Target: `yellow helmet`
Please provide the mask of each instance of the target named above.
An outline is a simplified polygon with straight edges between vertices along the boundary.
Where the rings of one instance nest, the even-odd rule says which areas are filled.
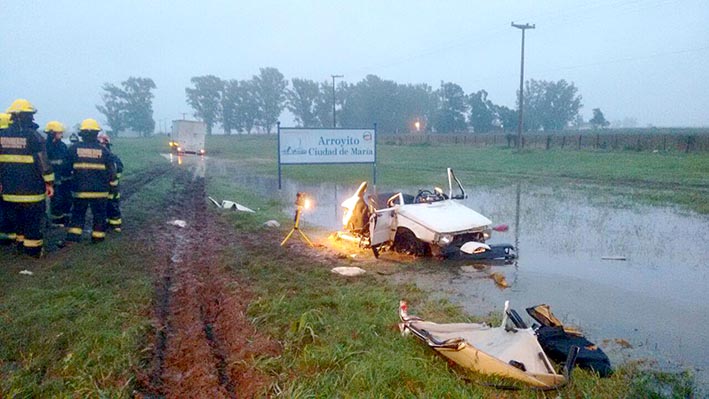
[[[81,122],[80,129],[82,131],[95,131],[97,132],[102,130],[98,122],[94,119],[88,118],[89,119],[85,119]]]
[[[48,122],[45,128],[45,133],[64,132],[65,130],[63,124],[57,121],[52,121]]]
[[[6,112],[10,114],[23,113],[36,113],[36,109],[33,106],[28,100],[24,99],[16,99],[10,106],[6,111]]]
[[[10,116],[10,114],[6,113],[0,113],[0,129],[7,129],[11,123]]]

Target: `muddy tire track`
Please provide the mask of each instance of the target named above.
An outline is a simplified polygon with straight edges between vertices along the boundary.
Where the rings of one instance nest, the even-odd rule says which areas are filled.
[[[223,257],[235,256],[236,250],[230,243],[236,235],[217,216],[207,210],[204,178],[193,178],[182,170],[176,170],[169,202],[165,209],[163,224],[153,229],[156,253],[155,276],[155,335],[150,346],[151,357],[147,368],[138,373],[136,397],[159,397],[178,398],[185,397],[238,398],[261,396],[271,384],[269,377],[248,366],[255,357],[275,355],[280,351],[277,343],[258,333],[246,317],[246,311],[251,295],[246,285],[237,279],[223,263]],[[186,221],[186,226],[182,228],[166,224],[172,217]]]
[[[171,165],[162,163],[153,167],[130,174],[130,176],[121,182],[120,188],[121,200],[124,201],[128,200],[131,196],[150,183],[168,173],[171,169]]]

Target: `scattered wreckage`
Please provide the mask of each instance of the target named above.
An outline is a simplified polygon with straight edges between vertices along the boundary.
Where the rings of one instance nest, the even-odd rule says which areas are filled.
[[[244,212],[255,213],[255,211],[247,207],[233,201],[227,200],[223,200],[221,203],[211,197],[207,197],[213,204],[219,208],[223,209],[227,209],[235,211],[240,211]]]
[[[496,259],[510,260],[516,257],[514,247],[508,244],[490,245],[484,243],[490,236],[493,229],[491,220],[459,202],[468,196],[452,169],[447,168],[449,189],[447,193],[437,187],[432,190],[422,189],[415,196],[401,192],[376,195],[371,195],[365,200],[367,182],[362,182],[353,196],[345,200],[342,205],[345,211],[343,217],[343,231],[336,234],[338,238],[354,242],[365,248],[371,248],[376,257],[381,252],[389,249],[418,256],[436,256],[452,259],[491,260]]]
[[[500,377],[538,389],[547,390],[561,388],[569,382],[579,351],[579,346],[571,346],[566,356],[562,374],[556,372],[550,360],[538,341],[534,330],[527,327],[516,312],[508,306],[510,301],[506,301],[501,326],[493,327],[483,323],[458,323],[442,324],[426,321],[418,317],[409,315],[406,302],[401,300],[399,310],[400,323],[399,327],[402,334],[412,334],[441,355],[463,368],[488,376]],[[509,388],[514,386],[499,386]]]

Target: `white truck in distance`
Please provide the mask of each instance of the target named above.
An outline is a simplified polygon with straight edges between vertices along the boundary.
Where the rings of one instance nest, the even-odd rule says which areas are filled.
[[[169,145],[173,153],[181,154],[186,153],[204,155],[205,151],[206,124],[200,121],[180,120],[173,120],[171,134]]]

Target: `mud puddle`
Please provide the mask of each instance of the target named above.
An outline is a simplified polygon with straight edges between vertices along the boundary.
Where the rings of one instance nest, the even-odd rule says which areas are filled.
[[[224,251],[237,252],[228,238],[236,235],[213,213],[207,211],[203,159],[193,158],[173,165],[173,186],[161,214],[163,221],[144,233],[148,245],[153,246],[155,253],[153,266],[155,278],[155,302],[154,316],[155,336],[151,338],[149,366],[139,374],[136,397],[166,397],[170,398],[193,397],[227,398],[260,396],[270,387],[271,377],[249,366],[254,358],[261,356],[275,356],[280,349],[278,344],[257,332],[246,316],[246,310],[251,298],[248,285],[240,280],[223,264],[221,257]]]

